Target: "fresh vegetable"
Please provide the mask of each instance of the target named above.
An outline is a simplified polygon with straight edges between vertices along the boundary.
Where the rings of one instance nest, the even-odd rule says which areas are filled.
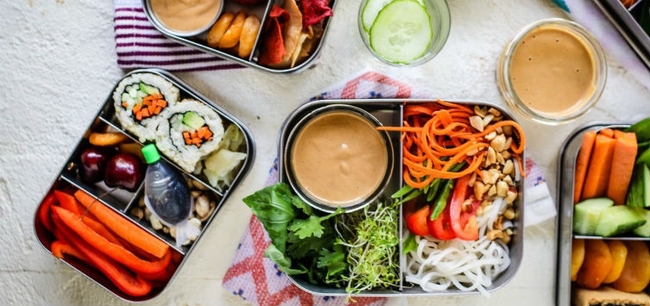
[[[589,235],[593,235],[595,232],[601,217],[602,211],[614,205],[613,200],[606,198],[591,198],[578,203],[574,205],[573,220],[573,230],[575,234]]]
[[[405,167],[403,175],[405,183],[413,188],[419,189],[427,187],[436,179],[456,179],[475,172],[485,161],[486,150],[490,143],[483,137],[499,128],[512,128],[517,138],[507,148],[512,151],[514,158],[519,159],[525,147],[525,139],[523,130],[516,122],[509,120],[503,120],[492,123],[479,132],[469,123],[469,118],[474,116],[474,111],[462,105],[438,100],[434,103],[424,103],[405,106],[404,114],[406,125],[402,127],[379,126],[378,130],[395,131],[402,132],[404,158],[403,163]],[[450,171],[454,165],[466,161],[466,166],[458,171]],[[523,163],[519,162],[520,172],[523,175]]]
[[[344,274],[343,279],[347,281],[346,292],[351,295],[375,288],[390,288],[399,284],[401,276],[398,255],[399,236],[397,231],[399,217],[397,208],[393,205],[379,201],[364,208],[363,213],[353,214],[339,225],[348,226],[348,235],[342,234],[343,238],[349,235],[346,241],[339,240],[339,244],[347,248],[347,264],[349,268],[349,275]]]
[[[595,141],[596,137],[596,131],[591,130],[584,133],[583,138],[581,145],[576,161],[575,169],[574,192],[574,205],[585,198],[582,197],[582,191],[586,177],[588,167]]]
[[[643,291],[650,282],[650,253],[645,241],[623,241],[627,249],[627,255],[623,269],[618,279],[612,283],[613,287],[621,291],[634,293]]]
[[[166,269],[172,255],[168,252],[159,261],[151,262],[143,260],[138,257],[123,247],[110,242],[105,238],[94,231],[80,220],[74,213],[57,206],[52,207],[53,214],[57,216],[63,224],[87,243],[110,258],[124,265],[135,272],[150,273],[156,273]]]
[[[584,288],[595,289],[599,287],[612,268],[612,256],[606,243],[603,240],[589,239],[585,241],[585,254],[582,266],[578,273],[576,281],[578,285]]]
[[[138,122],[151,117],[158,115],[164,109],[169,105],[161,93],[150,93],[143,97],[141,102],[134,105],[132,109],[132,113]],[[128,97],[125,99],[126,92],[121,96],[124,101],[128,101]],[[122,106],[127,109],[128,103],[127,102],[123,102]],[[144,85],[143,82],[139,84]],[[150,87],[154,89],[156,88]],[[142,93],[142,86],[141,91]]]
[[[139,159],[132,155],[124,153],[118,153],[109,159],[106,165],[104,180],[105,184],[110,187],[121,187],[132,192],[136,191],[142,182],[144,175],[144,167]]]
[[[57,204],[57,199],[53,193],[48,193],[45,197],[38,209],[37,215],[40,222],[49,232],[53,232],[53,228],[52,221],[50,215],[51,207]]]
[[[635,134],[638,142],[640,142],[638,143],[650,141],[650,117],[649,117],[635,123],[625,130],[627,132],[631,132]]]
[[[293,193],[286,183],[277,183],[251,194],[243,199],[263,225],[272,241],[264,254],[276,263],[281,271],[287,274],[303,277],[312,284],[343,288],[350,294],[373,288],[389,287],[399,282],[398,240],[398,211],[396,206],[377,201],[360,211],[344,214],[342,208],[328,215],[320,215]],[[422,219],[426,220],[428,214],[424,214]]]
[[[169,251],[169,246],[165,243],[123,217],[96,199],[92,196],[81,190],[74,191],[74,197],[99,220],[114,233],[134,246],[158,258],[163,258]]]
[[[620,276],[623,270],[627,255],[627,248],[623,242],[619,240],[607,240],[606,243],[610,251],[612,258],[612,268],[609,273],[604,279],[602,283],[605,284],[609,284],[617,280]]]
[[[65,254],[72,256],[81,260],[85,262],[89,262],[88,258],[82,253],[76,249],[66,242],[59,240],[57,240],[52,243],[50,248],[53,256],[58,258],[63,259]]]
[[[91,265],[99,270],[117,287],[126,294],[133,296],[143,296],[149,293],[152,288],[151,283],[134,274],[122,266],[114,262],[79,238],[59,219],[57,214],[53,214],[53,219],[58,230],[62,232],[69,244],[83,254],[89,261]]]
[[[446,205],[441,214],[436,219],[432,220],[429,217],[426,221],[428,226],[429,232],[434,238],[441,240],[448,240],[456,238],[457,236],[451,224],[450,213],[450,206]]]
[[[334,255],[337,251],[334,247],[336,235],[333,229],[333,216],[340,214],[342,210],[326,216],[317,216],[310,206],[292,193],[289,186],[284,183],[278,183],[258,191],[244,198],[244,203],[249,207],[264,226],[271,239],[271,244],[265,252],[265,256],[273,260],[283,272],[289,275],[305,275],[310,282],[318,284],[328,279],[336,279],[340,271],[333,273],[326,268],[331,264],[339,264]]]
[[[615,143],[613,152],[611,169],[609,175],[609,180],[606,191],[606,196],[614,201],[615,205],[621,205],[625,204],[626,196],[628,188],[634,168],[637,151],[637,141],[634,133],[626,133],[619,130],[615,130]]]
[[[583,198],[587,199],[597,197],[601,197],[606,195],[608,181],[611,168],[614,149],[616,142],[613,138],[605,135],[601,131],[596,137],[593,152],[590,161],[586,179],[582,194]]]
[[[583,263],[585,254],[585,243],[584,239],[573,239],[572,242],[571,270],[571,281],[575,281],[577,279],[577,275]]]
[[[607,237],[613,236],[628,232],[646,223],[646,221],[642,214],[638,210],[638,208],[629,207],[629,206],[618,205],[609,207],[601,211],[601,214],[594,234],[598,236]]]
[[[464,203],[467,198],[468,184],[470,177],[471,176],[467,175],[458,179],[452,196],[449,203],[450,207],[449,213],[450,221],[453,230],[457,237],[464,240],[476,240],[479,238],[478,227],[476,216],[472,215],[473,211],[469,212],[470,215],[466,222],[462,222],[461,218],[461,214],[465,213],[464,210]]]
[[[628,188],[626,200],[626,205],[634,207],[640,207],[642,208],[650,206],[650,168],[645,164],[637,164],[634,168],[630,184]]]
[[[404,204],[403,210],[407,228],[412,233],[416,235],[428,235],[430,231],[427,225],[429,223],[428,218],[430,214],[430,205],[424,205],[418,208],[416,200],[412,200]]]
[[[390,62],[402,64],[407,64],[416,60],[426,54],[426,53],[433,41],[434,36],[431,19],[425,7],[414,1],[410,0],[394,0],[389,3],[378,12],[368,32],[368,38],[372,49],[381,57]]]
[[[643,237],[650,237],[650,210],[644,209],[638,209],[639,214],[644,218],[645,222],[644,224],[640,226],[633,229],[633,233],[638,236]]]

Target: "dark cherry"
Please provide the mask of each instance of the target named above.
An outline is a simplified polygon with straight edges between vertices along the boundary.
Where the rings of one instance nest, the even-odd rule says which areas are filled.
[[[125,153],[118,153],[110,159],[106,165],[104,181],[107,186],[112,187],[120,187],[132,192],[136,191],[144,177],[144,167],[139,159],[133,155]]]
[[[81,154],[80,159],[79,174],[82,181],[89,183],[95,183],[101,181],[104,177],[105,167],[110,157],[111,152],[103,148],[91,146],[84,149]]]

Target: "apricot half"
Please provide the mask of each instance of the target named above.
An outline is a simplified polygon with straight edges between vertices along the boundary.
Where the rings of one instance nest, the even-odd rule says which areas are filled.
[[[636,293],[640,292],[647,286],[650,281],[650,252],[645,242],[641,241],[624,241],[624,243],[627,248],[627,255],[623,269],[618,279],[612,283],[612,286],[617,289],[625,292]]]
[[[583,239],[573,239],[572,247],[571,266],[571,281],[575,281],[577,279],[577,275],[582,265],[584,260],[585,250],[585,243]]]
[[[605,278],[611,271],[613,263],[611,254],[608,245],[603,240],[587,239],[585,242],[585,252],[583,264],[578,273],[576,281],[579,286],[590,289],[595,289],[599,287]]]
[[[623,270],[625,263],[627,255],[627,248],[623,242],[619,240],[608,240],[607,242],[612,258],[612,268],[610,272],[603,281],[604,284],[609,284],[617,280],[620,276]]]

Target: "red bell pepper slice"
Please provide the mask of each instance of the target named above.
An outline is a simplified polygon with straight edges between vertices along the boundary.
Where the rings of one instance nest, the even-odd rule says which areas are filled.
[[[107,257],[106,255],[89,245],[81,238],[75,234],[73,230],[67,227],[57,214],[52,214],[53,223],[57,229],[65,238],[64,240],[86,257],[88,260],[87,264],[91,265],[99,270],[118,288],[125,293],[131,296],[145,296],[151,291],[152,287],[151,283],[143,279],[139,276],[130,271],[123,266]]]
[[[430,213],[430,209],[429,205],[425,205],[418,209],[416,206],[417,202],[415,199],[404,204],[404,213],[407,229],[412,233],[419,236],[424,236],[430,234],[427,225],[427,221],[429,218]]]
[[[427,223],[430,234],[435,238],[441,240],[450,240],[456,238],[456,234],[453,230],[451,226],[450,211],[450,205],[446,205],[444,209],[434,221],[427,217]]]
[[[449,209],[451,226],[457,237],[464,240],[477,240],[479,237],[478,230],[478,226],[474,210],[468,213],[468,216],[461,217],[463,212],[462,209],[463,204],[467,198],[467,194],[469,188],[468,183],[471,176],[467,175],[457,179],[457,181],[449,204],[450,210]],[[467,220],[463,225],[463,219],[466,218]]]
[[[53,226],[52,221],[50,215],[50,211],[52,206],[57,205],[57,200],[54,194],[50,192],[45,198],[41,204],[38,209],[38,218],[41,223],[49,232],[53,232]]]

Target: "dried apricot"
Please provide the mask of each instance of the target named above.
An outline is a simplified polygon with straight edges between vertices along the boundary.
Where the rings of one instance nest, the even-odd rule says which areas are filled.
[[[610,272],[603,281],[604,284],[609,284],[617,280],[621,274],[626,261],[627,253],[627,248],[623,242],[619,240],[609,240],[606,242],[612,256],[612,268]]]
[[[603,240],[589,239],[585,241],[585,254],[583,263],[578,273],[576,281],[579,286],[590,289],[595,289],[599,287],[612,268],[612,257],[608,246]]]
[[[624,241],[624,243],[627,248],[627,255],[623,269],[618,279],[612,283],[612,286],[617,289],[626,292],[635,293],[640,292],[647,286],[650,281],[650,252],[645,242],[641,241]]]
[[[577,275],[582,265],[584,260],[585,250],[585,243],[583,239],[574,239],[572,245],[571,269],[571,280],[574,281],[577,279]]]

